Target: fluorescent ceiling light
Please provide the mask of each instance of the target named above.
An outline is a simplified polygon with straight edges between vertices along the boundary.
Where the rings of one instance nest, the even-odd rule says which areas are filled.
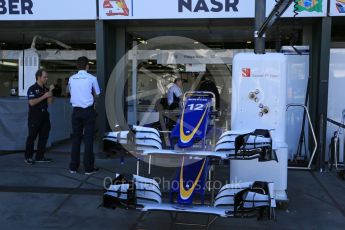
[[[0,61],[0,65],[7,66],[18,67],[18,64],[17,63],[2,61]]]

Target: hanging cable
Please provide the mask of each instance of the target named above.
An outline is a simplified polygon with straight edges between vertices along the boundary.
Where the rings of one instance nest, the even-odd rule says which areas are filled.
[[[298,11],[298,5],[300,0],[294,0],[294,8],[293,13],[294,11],[294,17],[295,17],[299,14]]]

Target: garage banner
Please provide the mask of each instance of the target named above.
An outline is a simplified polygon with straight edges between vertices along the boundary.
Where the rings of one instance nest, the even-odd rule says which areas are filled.
[[[202,18],[253,18],[255,14],[255,0],[99,0],[99,18],[102,19],[177,19]],[[284,14],[283,17],[322,17],[327,15],[327,0],[295,0],[295,1]],[[276,3],[276,0],[267,0],[266,2],[267,15],[270,13]]]
[[[99,18],[112,20],[121,19],[182,19],[205,18],[254,18],[255,0],[97,0],[0,0],[0,20],[93,20],[97,19],[97,1],[99,5],[98,10]],[[282,17],[322,17],[327,15],[327,4],[328,0],[295,0],[294,2],[285,13]],[[331,3],[331,15],[343,15],[345,11],[344,7],[345,0],[329,0]],[[276,0],[266,0],[267,16],[276,4]]]
[[[333,16],[345,16],[345,0],[330,0],[330,15]]]
[[[0,0],[0,20],[92,20],[97,19],[97,0]]]

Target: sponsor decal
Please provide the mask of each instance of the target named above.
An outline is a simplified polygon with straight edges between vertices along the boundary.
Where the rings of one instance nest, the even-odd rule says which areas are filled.
[[[276,74],[270,73],[257,73],[255,70],[255,72],[250,69],[252,68],[242,68],[242,77],[245,78],[273,78],[280,77]]]
[[[306,11],[309,12],[322,12],[322,0],[295,0],[295,10],[298,12]]]
[[[336,4],[336,8],[338,12],[343,14],[344,12],[345,14],[345,0],[337,0],[335,4]]]
[[[251,75],[251,69],[249,68],[242,68],[242,77],[250,77]]]
[[[127,2],[129,0],[104,0],[103,4],[103,8],[107,11],[106,14],[108,16],[118,16],[116,15],[124,16],[128,16],[130,15],[130,11]],[[133,0],[131,0],[132,6],[133,4]]]

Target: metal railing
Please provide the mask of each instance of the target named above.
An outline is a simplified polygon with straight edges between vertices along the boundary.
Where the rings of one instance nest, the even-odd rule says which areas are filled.
[[[314,146],[315,145],[310,159],[307,167],[288,167],[288,169],[294,169],[305,170],[309,170],[311,169],[311,165],[315,156],[317,149],[318,145],[314,129],[307,106],[306,106],[302,104],[288,104],[286,108],[287,111],[290,107],[301,107],[305,110],[308,120],[310,126],[310,130],[311,130],[314,142]]]

